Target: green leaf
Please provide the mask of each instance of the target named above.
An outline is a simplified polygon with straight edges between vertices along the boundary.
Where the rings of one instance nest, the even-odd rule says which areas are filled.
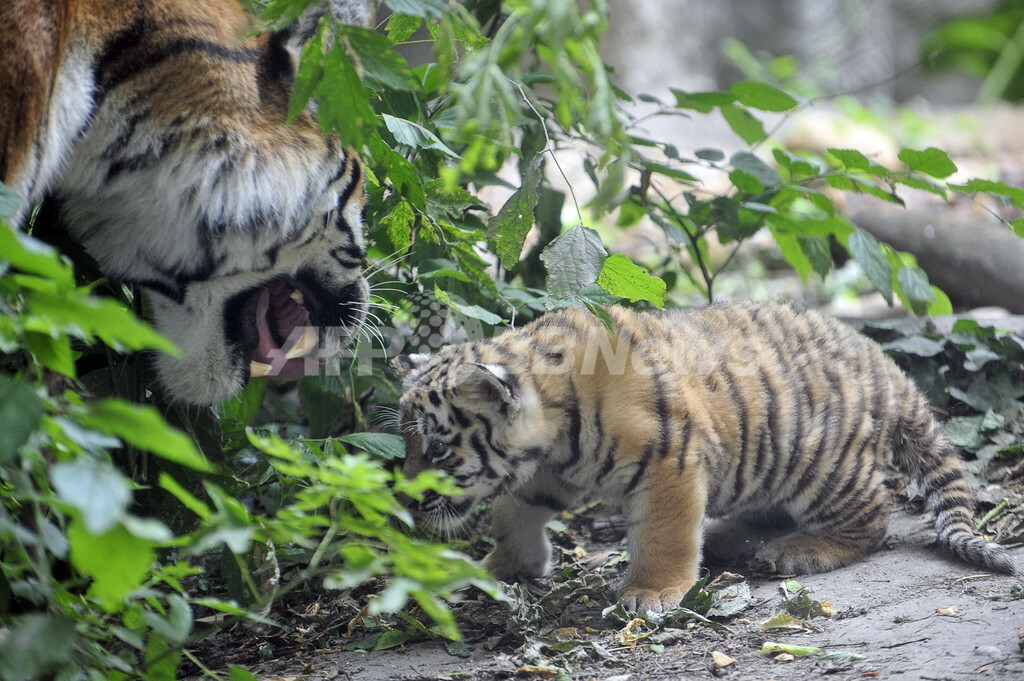
[[[0,465],[7,465],[16,457],[18,450],[28,439],[40,424],[44,411],[43,401],[32,387],[26,382],[0,375]]]
[[[134,404],[115,398],[110,398],[88,404],[85,409],[73,415],[77,421],[84,426],[117,436],[134,446],[197,471],[210,472],[214,469],[198,450],[190,437],[168,425],[158,411],[153,407]]]
[[[171,642],[179,645],[185,642],[191,632],[193,621],[193,615],[191,607],[180,595],[171,593],[167,596],[168,606],[166,615],[162,615],[155,612],[143,612],[143,618],[155,632],[163,636]]]
[[[712,92],[690,93],[674,89],[670,89],[676,100],[676,106],[681,109],[691,109],[703,113],[709,113],[717,107],[725,107],[736,101],[737,95],[725,92]]]
[[[419,17],[430,20],[439,19],[445,17],[448,11],[445,0],[384,0],[384,4],[397,14],[402,14]]]
[[[5,638],[0,643],[0,662],[3,666],[3,678],[13,680],[55,678],[73,678],[65,666],[73,663],[83,642],[76,630],[76,621],[57,614],[29,614],[5,620]],[[63,675],[56,675],[55,670],[65,667]]]
[[[832,256],[829,241],[826,237],[818,236],[799,236],[798,240],[801,249],[811,264],[815,272],[818,273],[824,280],[832,266]]]
[[[57,290],[50,286],[48,290],[35,290],[28,295],[28,306],[35,316],[44,317],[57,321],[69,333],[91,339],[94,335],[116,350],[132,350],[155,349],[177,356],[181,353],[174,344],[136,316],[121,303],[112,299],[103,299],[84,294],[82,290]],[[22,278],[19,283],[26,284],[30,283]]]
[[[471,318],[480,320],[488,324],[493,325],[501,324],[503,318],[477,305],[472,305],[464,303],[441,289],[435,284],[434,292],[438,299],[447,305],[454,311]]]
[[[402,192],[416,210],[424,211],[426,207],[426,199],[424,190],[417,171],[410,161],[387,145],[379,135],[374,134],[370,141],[370,147],[374,160],[381,163],[384,167],[387,175],[397,190]]]
[[[74,279],[72,268],[62,260],[58,252],[53,247],[15,229],[4,222],[0,221],[0,262],[7,262],[20,271],[41,276],[53,280],[62,286],[69,287],[73,285]]]
[[[389,39],[394,43],[401,43],[407,40],[423,25],[423,18],[404,14],[394,13],[389,18],[386,27],[386,31]]]
[[[324,32],[330,29],[325,21],[319,29],[306,43],[301,51],[300,62],[292,89],[289,103],[288,118],[289,122],[306,109],[307,104],[323,77],[323,40]]]
[[[573,297],[583,287],[596,281],[608,254],[597,232],[592,229],[579,225],[568,230],[552,241],[539,256],[547,270],[547,290],[554,299],[565,299]]]
[[[768,165],[757,156],[749,152],[742,151],[735,154],[730,158],[729,163],[738,170],[743,171],[756,178],[764,188],[770,188],[782,183],[782,178],[776,170]]]
[[[539,199],[538,187],[540,180],[540,163],[542,158],[539,154],[527,165],[522,182],[522,186],[512,194],[495,216],[488,221],[488,237],[494,244],[494,251],[500,257],[504,268],[511,269],[518,264],[525,240],[534,223],[534,210]]]
[[[58,328],[49,333],[26,332],[23,338],[25,345],[32,356],[42,365],[55,372],[72,378],[76,377],[74,357],[69,336],[60,332],[60,324],[53,324]],[[40,320],[37,318],[31,321],[39,324]]]
[[[187,490],[171,476],[162,471],[159,478],[159,486],[167,491],[180,501],[183,505],[194,513],[202,520],[209,520],[213,514],[209,507]]]
[[[753,116],[746,108],[735,104],[722,105],[720,110],[729,127],[747,144],[754,144],[760,142],[767,136],[761,121]]]
[[[944,344],[932,339],[927,338],[923,336],[915,335],[896,339],[883,344],[883,350],[921,357],[932,357],[941,354],[945,348]]]
[[[760,110],[774,112],[784,112],[795,108],[798,104],[797,100],[785,92],[765,83],[747,80],[734,83],[730,89],[733,94],[737,95],[741,104],[748,107]]]
[[[11,218],[17,212],[24,200],[19,194],[4,184],[0,182],[0,218]]]
[[[387,650],[401,645],[409,640],[409,636],[404,630],[398,629],[394,629],[383,632],[379,637],[373,647],[373,651]]]
[[[155,557],[152,543],[134,536],[121,525],[101,534],[94,534],[88,531],[82,522],[76,519],[71,522],[68,531],[71,563],[81,572],[93,578],[88,594],[97,599],[102,607],[110,613],[119,610],[125,596],[142,584]]]
[[[439,151],[451,158],[458,158],[458,154],[452,150],[431,131],[416,123],[384,113],[381,116],[387,128],[395,138],[396,142],[415,150],[432,149]]]
[[[626,255],[620,253],[611,255],[606,258],[597,279],[597,283],[608,292],[631,301],[646,300],[653,303],[658,308],[663,307],[666,284],[662,279],[650,275],[646,269],[637,265]]]
[[[888,170],[885,167],[870,159],[861,152],[854,149],[848,149],[828,148],[827,153],[839,161],[846,169],[861,170],[875,174],[887,174]]]
[[[806,656],[815,653],[821,652],[821,648],[810,646],[803,646],[773,642],[765,642],[758,654],[768,654],[787,653],[799,657]]]
[[[724,160],[725,156],[724,152],[718,149],[712,148],[707,148],[703,149],[699,149],[694,152],[695,156],[700,159],[711,162],[719,162]]]
[[[415,215],[412,205],[403,198],[398,202],[390,213],[379,221],[385,227],[389,239],[397,252],[404,251],[412,245],[412,230],[415,223]]]
[[[83,457],[72,461],[55,463],[51,468],[50,475],[58,499],[76,508],[86,529],[93,534],[103,534],[118,524],[131,499],[131,493],[128,480],[108,462]]]
[[[157,634],[148,637],[143,658],[145,665],[145,681],[177,681],[177,670],[180,663],[181,654],[178,649],[174,647],[162,636]]]
[[[919,268],[904,266],[897,271],[897,280],[903,292],[910,302],[913,310],[918,314],[924,313],[929,305],[934,302],[936,298],[925,272]]]
[[[474,648],[461,641],[452,641],[447,644],[446,649],[449,654],[455,656],[467,659],[471,658]]]
[[[220,404],[221,421],[231,420],[238,423],[242,427],[248,426],[260,409],[269,386],[269,381],[249,381],[240,393]]]
[[[230,666],[228,672],[229,676],[228,677],[229,681],[258,681],[257,677],[250,672],[240,667],[234,666]]]
[[[639,162],[643,168],[657,174],[685,183],[697,184],[699,181],[693,175],[675,167],[641,158]]]
[[[729,178],[733,185],[742,193],[748,195],[755,195],[759,194],[764,190],[764,186],[758,178],[743,170],[735,169],[729,173]]]
[[[799,155],[784,149],[776,148],[772,150],[773,156],[780,165],[788,170],[795,177],[801,177],[815,175],[821,172],[821,168],[817,164]]]
[[[405,455],[405,445],[403,436],[387,433],[380,433],[365,432],[349,434],[336,438],[346,444],[351,445],[375,455],[388,460],[402,459]]]
[[[347,53],[342,46],[342,41],[335,41],[324,59],[323,74],[314,91],[318,100],[317,119],[325,133],[334,128],[344,145],[359,149],[378,126],[378,120],[369,104],[366,91]]]
[[[950,189],[970,194],[981,193],[988,194],[1019,207],[1024,207],[1024,189],[1009,185],[999,181],[979,179],[972,179],[963,184],[949,185]]]
[[[892,305],[892,266],[886,257],[881,244],[871,235],[858,227],[849,237],[847,244],[847,250],[854,259],[861,267],[872,284],[883,296],[888,303]]]
[[[929,147],[924,150],[916,150],[908,148],[901,149],[898,153],[898,158],[911,170],[923,173],[940,179],[945,178],[959,170],[945,152],[934,147]]]
[[[407,92],[417,92],[421,88],[419,80],[415,78],[404,57],[394,49],[391,40],[387,37],[373,30],[358,26],[347,25],[339,27],[341,34],[358,56],[360,65],[368,76],[372,77],[385,86]]]
[[[780,231],[771,225],[770,230],[785,259],[801,277],[805,283],[809,274],[813,270],[813,266],[800,244],[799,238],[791,234]]]
[[[949,297],[940,289],[935,286],[931,286],[932,290],[935,296],[935,300],[929,305],[926,312],[927,316],[940,316],[953,314],[953,308]]]

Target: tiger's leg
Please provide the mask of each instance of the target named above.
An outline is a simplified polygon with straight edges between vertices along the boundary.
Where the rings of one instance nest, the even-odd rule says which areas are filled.
[[[676,607],[687,590],[696,580],[701,555],[702,527],[707,495],[706,484],[695,472],[679,473],[673,460],[666,460],[673,470],[660,471],[653,465],[631,507],[631,519],[628,535],[630,570],[620,595],[626,608],[641,613],[649,611],[662,612]]]
[[[495,547],[482,561],[482,566],[496,578],[506,581],[514,581],[520,577],[539,577],[545,575],[550,568],[552,547],[545,531],[545,524],[559,511],[564,510],[569,502],[546,493],[535,493],[524,492],[520,496],[502,495],[495,500],[492,509],[492,532],[496,543]]]
[[[877,547],[887,534],[889,513],[889,495],[882,484],[882,474],[875,472],[867,483],[847,494],[826,494],[800,513],[795,509],[791,509],[800,529],[794,534],[768,542],[756,552],[756,559],[765,561],[778,573],[815,573],[829,571],[856,561]]]

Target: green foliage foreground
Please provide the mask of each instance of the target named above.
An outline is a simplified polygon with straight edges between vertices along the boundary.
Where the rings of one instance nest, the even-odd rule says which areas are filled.
[[[855,149],[831,149],[823,154],[797,154],[774,145],[759,114],[777,119],[811,105],[771,86],[746,80],[724,92],[674,93],[672,103],[641,96],[659,116],[721,115],[749,149],[729,156],[712,148],[685,154],[669,144],[645,138],[625,107],[634,101],[610,82],[596,44],[609,19],[601,1],[517,0],[447,5],[437,0],[387,0],[392,15],[381,32],[325,25],[306,51],[294,95],[293,110],[316,96],[322,123],[362,153],[367,162],[375,329],[362,340],[350,363],[300,382],[298,408],[257,381],[219,409],[199,413],[137,404],[146,394],[144,365],[119,353],[176,350],[129,311],[134,295],[100,280],[81,285],[68,258],[30,235],[0,226],[0,679],[175,678],[195,632],[197,609],[271,625],[265,610],[275,596],[292,589],[349,588],[384,575],[387,584],[369,604],[369,613],[400,610],[413,599],[446,637],[459,637],[443,599],[468,584],[496,594],[493,582],[459,554],[406,532],[412,522],[395,497],[450,489],[447,481],[424,475],[410,482],[389,470],[402,445],[399,436],[368,432],[367,402],[394,403],[398,389],[382,358],[404,349],[417,333],[415,294],[430,294],[463,326],[481,334],[560,306],[580,303],[603,315],[600,305],[619,300],[660,307],[699,294],[711,299],[718,271],[708,250],[714,240],[733,250],[759,230],[768,229],[788,263],[805,279],[830,272],[834,244],[846,250],[882,295],[921,312],[950,312],[949,302],[910,258],[875,240],[839,214],[827,189],[865,193],[899,204],[901,191],[985,193],[1024,207],[1024,191],[993,181],[944,182],[957,169],[943,151],[903,149],[900,168],[887,168]],[[595,225],[629,226],[647,218],[666,232],[671,252],[656,262],[637,264],[624,254],[610,255]],[[554,151],[576,150],[592,186],[586,210],[548,178],[561,178]],[[288,21],[306,0],[276,0],[261,8],[268,22]],[[412,68],[396,48],[429,41],[434,59]],[[710,194],[696,177],[727,177],[729,190]],[[11,216],[19,197],[0,192],[0,219]],[[497,174],[512,165],[519,167],[518,187]],[[506,198],[492,205],[481,199],[497,190]],[[1006,225],[1024,234],[1024,222]]]

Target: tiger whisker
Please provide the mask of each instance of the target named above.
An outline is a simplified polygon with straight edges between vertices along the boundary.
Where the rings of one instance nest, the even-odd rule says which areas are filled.
[[[388,268],[399,263],[413,255],[411,251],[404,254],[395,254],[376,262],[363,274],[364,278],[368,280]]]

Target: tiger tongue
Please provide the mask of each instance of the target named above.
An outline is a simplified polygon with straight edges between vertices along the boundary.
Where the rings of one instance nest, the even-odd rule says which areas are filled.
[[[262,290],[257,300],[255,319],[259,339],[250,364],[250,375],[254,377],[269,376],[285,379],[294,380],[306,374],[306,358],[318,347],[319,335],[316,328],[309,323],[308,312],[301,303],[301,294],[293,290],[284,282],[278,282]],[[275,337],[286,338],[285,345],[290,347],[286,350],[279,345]]]

